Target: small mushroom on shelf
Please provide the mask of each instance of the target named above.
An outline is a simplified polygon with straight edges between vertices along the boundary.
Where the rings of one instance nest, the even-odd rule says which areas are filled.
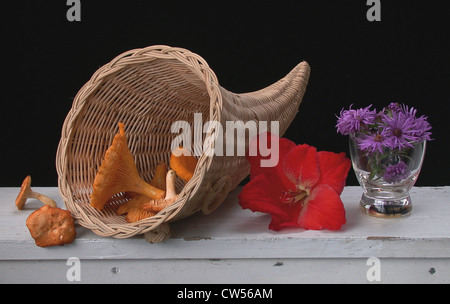
[[[119,133],[116,134],[112,143],[106,152],[103,160],[93,182],[93,192],[91,195],[91,206],[97,209],[101,210],[112,196],[121,192],[132,192],[144,195],[152,199],[157,199],[165,197],[165,191],[157,188],[144,181],[139,175],[137,168],[132,155],[128,147],[127,138],[125,132],[125,127],[123,123],[119,123]]]
[[[56,207],[52,207],[48,205],[45,205],[30,214],[26,221],[26,225],[29,230],[32,237],[35,241],[35,244],[40,247],[45,247],[69,244],[73,242],[76,237],[76,231],[74,221],[70,211],[61,209]]]
[[[24,206],[27,199],[32,198],[36,199],[40,201],[46,205],[48,205],[52,207],[57,207],[56,202],[45,195],[34,191],[31,188],[31,176],[28,175],[23,181],[21,187],[21,189],[16,199],[15,203],[18,209],[18,210],[22,210]]]
[[[176,193],[175,182],[176,178],[176,174],[174,170],[169,170],[166,177],[166,194],[165,198],[161,199],[154,199],[143,205],[142,209],[146,211],[156,212],[160,212],[160,211],[174,203],[178,199],[178,195]]]

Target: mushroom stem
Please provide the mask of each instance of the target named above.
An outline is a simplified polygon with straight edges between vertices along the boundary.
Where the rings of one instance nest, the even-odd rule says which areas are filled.
[[[34,198],[51,207],[56,207],[56,202],[51,199],[48,197],[40,193],[34,192],[31,188],[31,176],[28,175],[23,181],[21,187],[21,189],[16,199],[15,203],[18,209],[18,210],[22,210],[27,199],[30,198]]]
[[[146,204],[143,206],[143,210],[148,211],[159,212],[172,204],[177,200],[178,196],[176,193],[175,182],[176,178],[176,174],[174,170],[169,170],[166,176],[166,195],[164,199],[155,199],[151,200]]]
[[[170,199],[176,196],[176,187],[175,189],[176,174],[174,170],[169,170],[166,176],[166,193],[165,200]]]
[[[48,205],[52,207],[57,207],[56,202],[45,195],[34,191],[31,191],[29,197],[37,199],[46,205]]]
[[[142,194],[150,198],[161,197],[161,195],[164,195],[164,191],[153,186],[145,182],[144,180],[139,179],[135,181],[135,183],[130,185],[128,191]]]

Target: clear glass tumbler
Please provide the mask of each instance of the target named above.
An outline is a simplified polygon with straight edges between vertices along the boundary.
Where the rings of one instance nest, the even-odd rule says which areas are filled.
[[[385,148],[383,152],[368,153],[359,149],[357,142],[358,138],[351,136],[349,146],[352,165],[359,183],[363,189],[363,193],[360,202],[360,206],[367,214],[378,217],[398,217],[409,215],[412,209],[412,204],[409,192],[414,185],[419,175],[422,165],[426,148],[426,141],[415,144],[411,147],[402,149],[389,149]]]

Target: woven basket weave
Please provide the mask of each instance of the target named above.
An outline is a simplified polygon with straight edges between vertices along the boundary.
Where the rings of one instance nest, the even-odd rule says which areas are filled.
[[[127,223],[123,217],[116,214],[117,207],[128,200],[123,194],[119,192],[101,212],[90,206],[90,196],[94,179],[105,153],[118,130],[117,122],[124,123],[130,149],[141,177],[148,182],[152,179],[157,164],[161,161],[169,163],[171,142],[177,134],[171,132],[171,123],[181,120],[193,124],[194,113],[202,113],[203,121],[218,121],[224,126],[226,121],[269,121],[279,120],[280,136],[284,133],[296,115],[306,89],[310,71],[309,65],[305,62],[300,63],[285,77],[267,88],[252,93],[236,94],[228,91],[220,86],[214,73],[203,58],[185,49],[166,46],[151,46],[146,48],[131,50],[120,55],[96,71],[91,78],[79,91],[65,120],[57,152],[56,163],[59,190],[66,206],[81,225],[102,236],[126,238],[142,233],[149,242],[159,242],[171,236],[169,223],[201,211],[207,214],[215,210],[224,200],[227,194],[249,174],[249,164],[243,156],[208,156],[213,148],[209,145],[199,159],[193,178],[185,185],[180,179],[175,186],[180,193],[176,202],[154,216],[134,223]],[[213,129],[211,136],[218,136]]]

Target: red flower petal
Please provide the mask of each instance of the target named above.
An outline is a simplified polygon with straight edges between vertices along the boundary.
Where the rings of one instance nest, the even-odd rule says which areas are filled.
[[[289,151],[296,147],[295,143],[287,139],[283,138],[281,139],[277,136],[269,132],[265,132],[258,135],[255,139],[251,140],[249,147],[249,153],[256,151],[256,155],[247,155],[247,160],[249,161],[251,169],[250,178],[252,178],[260,174],[276,174],[275,170],[277,170],[276,167],[280,166],[281,168],[282,161]],[[277,162],[277,166],[273,167],[261,167],[261,160],[266,159],[270,159],[273,157],[278,160]],[[261,151],[260,147],[263,147],[269,149],[269,152],[276,153],[276,155],[269,155],[265,156],[261,155]],[[279,149],[275,151],[271,151],[272,145],[275,141],[278,142]]]
[[[319,179],[319,173],[320,175],[318,164],[317,153],[316,148],[305,144],[303,145],[299,145],[290,151],[286,157],[283,164],[283,171],[285,176],[295,185],[300,185],[307,188],[311,188],[315,186]]]
[[[289,207],[289,217],[281,216],[275,214],[271,214],[272,218],[272,220],[269,225],[269,229],[276,231],[278,231],[284,228],[299,227],[298,218],[300,213],[302,209],[302,205],[299,203],[297,204]]]
[[[315,187],[303,208],[299,216],[298,221],[299,225],[305,229],[312,230],[320,230],[324,229],[333,230],[339,230],[346,222],[344,207],[340,197],[332,187],[323,184]]]
[[[281,202],[281,197],[284,187],[275,175],[261,174],[251,179],[243,188],[238,197],[240,206],[245,209],[249,209],[255,212],[262,212],[271,214],[272,218],[272,221],[269,226],[270,229],[277,230],[287,226],[287,225],[298,226],[297,220],[300,209],[297,210],[286,203]]]
[[[351,167],[351,161],[345,155],[345,153],[336,153],[324,151],[320,151],[318,154],[320,173],[320,178],[317,184],[326,184],[330,186],[340,195],[344,188],[346,181],[348,173]]]

